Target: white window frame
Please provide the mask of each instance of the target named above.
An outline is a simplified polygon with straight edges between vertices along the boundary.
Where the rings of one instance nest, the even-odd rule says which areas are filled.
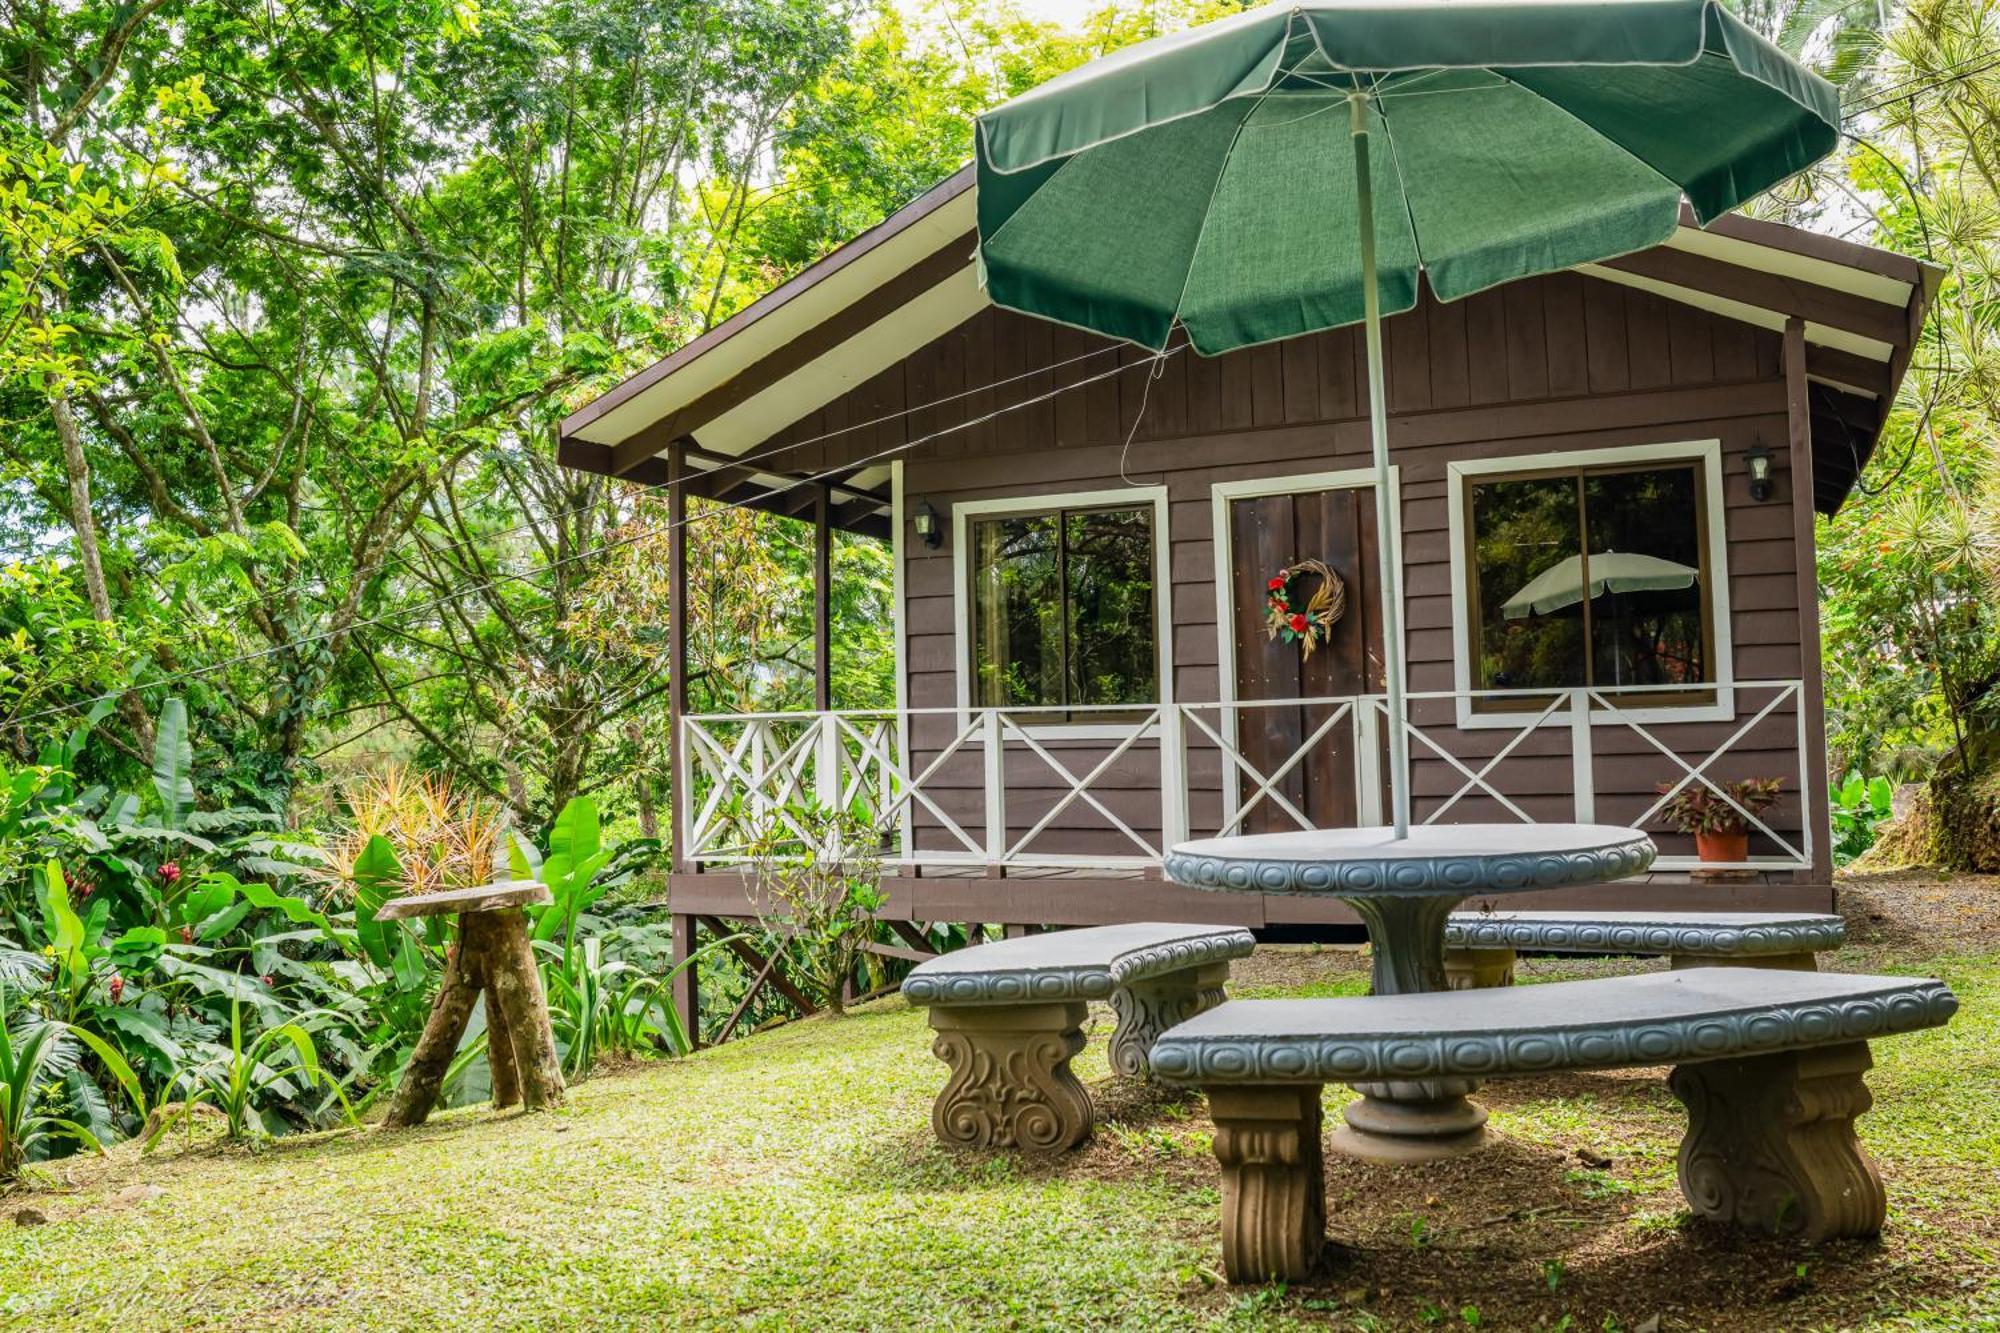
[[[1000,515],[1046,513],[1068,509],[1153,506],[1155,611],[1158,634],[1158,703],[1125,706],[1135,709],[1170,709],[1174,701],[1173,633],[1168,489],[1164,486],[1145,486],[952,502],[953,592],[957,703],[961,728],[970,725],[972,663],[969,519]],[[1133,734],[1133,723],[1055,722],[1023,727],[1035,739],[1121,740]],[[1010,714],[1044,711],[1025,706],[999,710]],[[1145,734],[1156,735],[1158,727],[1148,726]]]
[[[1541,710],[1495,711],[1474,709],[1468,592],[1471,555],[1465,503],[1469,480],[1485,476],[1545,470],[1555,471],[1650,463],[1701,462],[1705,488],[1702,501],[1707,507],[1707,564],[1713,586],[1702,590],[1710,598],[1715,678],[1701,687],[1714,692],[1714,703],[1648,707],[1640,694],[1621,699],[1618,712],[1656,722],[1730,721],[1736,716],[1728,554],[1721,440],[1704,439],[1453,461],[1447,466],[1453,655],[1457,724],[1462,729],[1520,728],[1534,721]],[[1608,710],[1597,706],[1591,710],[1592,725],[1615,725],[1619,720]]]

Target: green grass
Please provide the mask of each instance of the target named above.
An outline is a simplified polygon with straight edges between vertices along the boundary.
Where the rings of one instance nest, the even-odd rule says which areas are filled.
[[[1325,1285],[1288,1292],[1218,1288],[1217,1187],[1202,1107],[1110,1080],[1104,1060],[1105,1011],[1078,1066],[1106,1117],[1092,1146],[1053,1164],[945,1153],[929,1137],[928,1105],[941,1080],[922,1017],[894,1000],[580,1085],[563,1112],[523,1118],[454,1112],[417,1131],[357,1130],[285,1141],[257,1152],[223,1149],[58,1164],[35,1191],[0,1203],[43,1210],[48,1226],[0,1229],[0,1325],[23,1328],[990,1328],[1423,1327],[1436,1310],[1439,1327],[1479,1327],[1636,1325],[1662,1306],[1687,1313],[1662,1327],[1975,1327],[2000,1306],[2000,959],[1975,953],[1930,960],[1964,1001],[1950,1029],[1876,1044],[1875,1109],[1861,1124],[1890,1184],[1891,1226],[1882,1244],[1818,1253],[1758,1242],[1719,1247],[1686,1228],[1671,1178],[1682,1112],[1655,1076],[1502,1085],[1485,1094],[1511,1163],[1500,1212],[1526,1187],[1557,1211],[1518,1232],[1478,1216],[1493,1200],[1462,1197],[1479,1176],[1336,1167],[1331,1230],[1361,1252]],[[1678,1273],[1721,1262],[1752,1295],[1719,1296],[1709,1313]],[[1287,988],[1353,994],[1360,961],[1329,952],[1327,977]],[[1645,965],[1533,963],[1524,981]],[[1758,1295],[1765,1276],[1809,1289],[1806,1298]],[[1579,1143],[1611,1152],[1609,1169],[1578,1164]],[[1846,962],[1921,970],[1920,959],[1873,956]],[[1328,1089],[1329,1116],[1347,1093]]]

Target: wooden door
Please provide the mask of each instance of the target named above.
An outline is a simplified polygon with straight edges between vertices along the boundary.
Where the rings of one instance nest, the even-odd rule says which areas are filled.
[[[1376,520],[1372,487],[1343,487],[1232,499],[1228,507],[1235,699],[1241,701],[1324,698],[1379,693],[1384,687]],[[1300,645],[1270,638],[1266,623],[1266,585],[1280,568],[1309,557],[1324,561],[1345,584],[1347,605],[1329,638],[1307,659]],[[1358,822],[1353,722],[1343,717],[1275,787],[1317,828],[1352,826]],[[1234,710],[1237,746],[1248,763],[1267,776],[1290,759],[1338,706],[1240,707]],[[1284,831],[1300,827],[1290,813],[1267,797],[1250,808],[1242,832]],[[1238,804],[1248,804],[1259,784],[1238,770]]]

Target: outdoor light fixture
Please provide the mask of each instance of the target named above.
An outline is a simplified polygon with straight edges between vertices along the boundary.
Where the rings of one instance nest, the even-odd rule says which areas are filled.
[[[912,517],[914,531],[928,549],[937,549],[942,544],[942,530],[940,516],[927,500],[919,500]]]
[[[1749,477],[1749,492],[1752,499],[1759,502],[1768,500],[1772,492],[1771,472],[1772,454],[1760,441],[1746,455]]]

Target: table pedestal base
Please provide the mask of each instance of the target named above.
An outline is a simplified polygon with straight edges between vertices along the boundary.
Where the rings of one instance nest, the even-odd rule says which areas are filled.
[[[1357,1084],[1361,1097],[1344,1110],[1345,1126],[1331,1134],[1328,1147],[1344,1155],[1378,1162],[1409,1163],[1438,1160],[1475,1151],[1486,1143],[1486,1110],[1463,1095],[1478,1085],[1470,1080],[1435,1080],[1420,1084]]]
[[[1408,1163],[1442,1159],[1475,1151],[1485,1143],[1487,1112],[1466,1096],[1480,1086],[1478,1080],[1457,1078],[1355,1084],[1362,1097],[1345,1108],[1346,1126],[1332,1135],[1329,1147],[1348,1156],[1381,1162]],[[1373,955],[1373,994],[1380,995],[1424,993],[1448,988],[1443,941],[1445,919],[1461,904],[1462,894],[1371,898],[1352,903],[1369,930]]]

